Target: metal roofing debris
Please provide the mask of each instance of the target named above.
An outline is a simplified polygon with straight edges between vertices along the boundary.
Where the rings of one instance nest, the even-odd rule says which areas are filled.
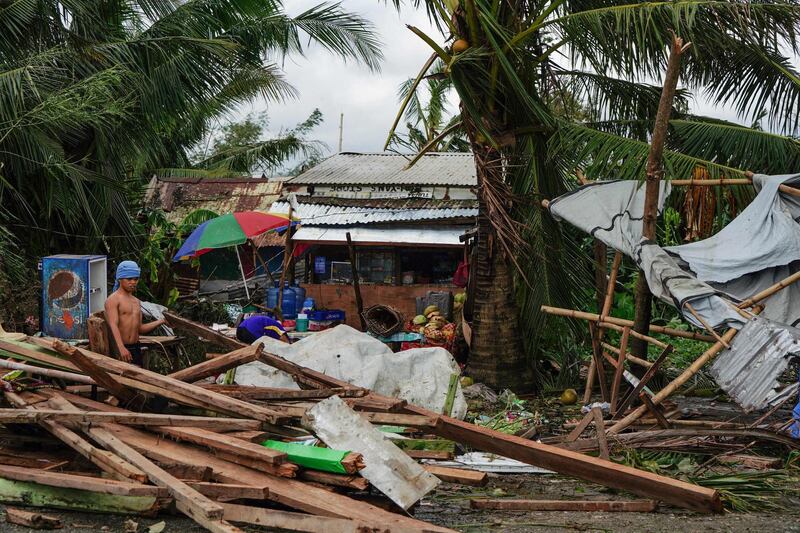
[[[432,185],[471,187],[477,185],[474,159],[472,153],[427,153],[409,169],[405,169],[412,156],[384,153],[341,153],[332,156],[287,182],[294,185],[329,184],[335,185],[346,184],[375,184]]]
[[[198,209],[208,209],[221,215],[226,213],[251,210],[269,210],[270,205],[280,197],[283,182],[257,178],[251,179],[219,179],[198,181],[194,179],[166,179],[155,177],[149,183],[145,196],[145,205],[152,208],[160,208],[164,210],[169,221],[179,223],[191,212]]]
[[[300,203],[294,215],[299,217],[303,226],[339,226],[397,222],[472,218],[478,216],[478,207],[474,207],[437,209],[433,208],[420,209],[398,208],[376,208],[357,206],[344,206]],[[276,213],[288,213],[289,207],[289,202],[285,201],[274,202],[270,210]],[[298,197],[298,202],[306,199]]]
[[[303,195],[297,197],[298,202],[305,204],[312,204],[332,206],[357,207],[404,209],[434,209],[457,208],[478,208],[478,199],[452,199],[408,198],[364,198],[360,197],[352,198],[325,196],[311,196]],[[280,201],[287,201],[283,197]]]
[[[747,411],[773,405],[794,394],[798,387],[796,382],[782,388],[777,380],[788,366],[791,358],[800,352],[800,330],[759,317],[753,317],[734,337],[730,348],[720,354],[709,371],[722,389]]]

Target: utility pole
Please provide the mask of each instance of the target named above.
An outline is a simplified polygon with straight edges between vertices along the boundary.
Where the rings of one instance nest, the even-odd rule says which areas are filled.
[[[648,158],[643,219],[643,239],[656,241],[656,224],[660,183],[664,173],[663,166],[663,152],[668,129],[670,116],[681,68],[681,56],[691,47],[691,43],[684,44],[683,40],[672,32],[672,43],[664,83],[654,126]],[[634,331],[648,335],[651,315],[652,297],[644,273],[640,270],[636,289]],[[647,343],[637,338],[631,338],[631,354],[644,359],[647,353]]]
[[[344,114],[342,113],[344,112],[340,113],[339,133],[338,148],[338,153],[342,153],[343,135],[343,120]]]

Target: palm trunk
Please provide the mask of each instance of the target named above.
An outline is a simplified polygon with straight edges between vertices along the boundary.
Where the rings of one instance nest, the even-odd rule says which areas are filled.
[[[489,217],[488,210],[481,185],[488,180],[503,180],[501,165],[486,166],[485,161],[499,160],[500,154],[490,148],[473,143],[479,187],[479,207],[477,252],[471,275],[475,277],[475,290],[472,296],[474,304],[472,329],[473,333],[468,367],[470,373],[475,379],[497,389],[507,388],[519,392],[531,390],[534,386],[531,373],[522,346],[518,321],[518,309],[515,299],[513,268],[511,261],[499,244]]]

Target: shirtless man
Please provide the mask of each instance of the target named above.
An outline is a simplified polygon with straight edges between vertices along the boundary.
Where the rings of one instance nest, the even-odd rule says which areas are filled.
[[[112,295],[105,302],[105,316],[111,331],[114,340],[119,350],[121,360],[132,363],[138,366],[143,366],[141,346],[139,342],[139,336],[150,333],[159,326],[167,322],[162,319],[142,325],[142,315],[139,301],[134,295],[140,275],[140,268],[134,261],[123,261],[118,265],[115,277],[116,281]]]

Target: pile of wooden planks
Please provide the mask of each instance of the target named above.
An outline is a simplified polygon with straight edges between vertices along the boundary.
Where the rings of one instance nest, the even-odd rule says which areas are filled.
[[[309,412],[322,402],[341,401],[370,432],[378,425],[404,426],[413,436],[442,438],[664,502],[704,512],[722,510],[717,492],[593,457],[489,430],[426,410],[398,399],[385,397],[290,362],[254,346],[247,346],[204,327],[171,314],[167,317],[173,325],[231,351],[169,375],[162,375],[54,339],[30,338],[21,343],[2,343],[1,350],[35,369],[59,369],[58,387],[15,388],[13,382],[3,382],[6,407],[0,409],[0,424],[36,426],[76,453],[69,462],[42,452],[42,468],[3,460],[14,453],[0,454],[0,500],[10,503],[120,513],[150,513],[171,505],[210,531],[239,531],[233,523],[248,523],[301,531],[451,531],[350,497],[350,493],[368,489],[369,463],[357,450],[343,450],[318,463],[281,451],[293,447],[275,444],[312,438]],[[256,359],[292,375],[301,390],[215,385],[197,382]],[[486,474],[452,468],[427,466],[420,473],[449,481],[478,486],[486,482]],[[417,450],[408,447],[404,461]],[[63,387],[69,381],[80,385]],[[271,440],[272,448],[261,444]]]

